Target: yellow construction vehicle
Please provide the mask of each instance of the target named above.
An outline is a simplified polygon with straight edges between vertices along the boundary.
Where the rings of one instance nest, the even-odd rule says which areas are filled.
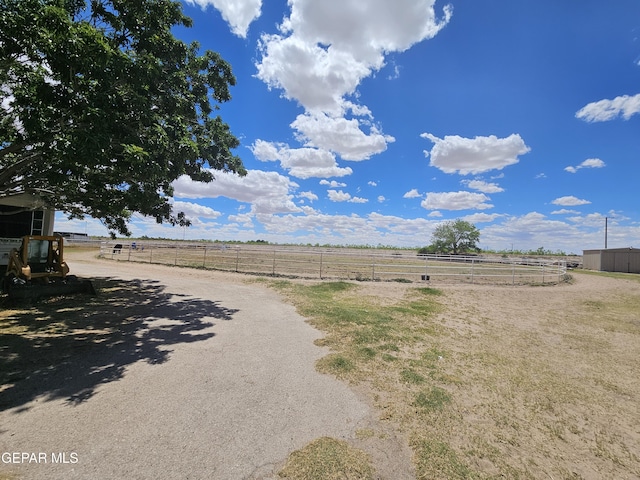
[[[45,296],[59,295],[77,293],[95,293],[92,283],[88,281],[81,281],[73,276],[69,276],[69,268],[63,257],[64,240],[62,236],[31,236],[24,236],[20,247],[11,249],[5,275],[2,284],[3,290],[13,299],[34,299]]]

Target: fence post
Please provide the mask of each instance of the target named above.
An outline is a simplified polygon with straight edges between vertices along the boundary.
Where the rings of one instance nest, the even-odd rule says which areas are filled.
[[[512,258],[512,286],[515,286],[515,262]]]
[[[128,257],[127,261],[130,262],[131,250],[131,243],[129,244],[128,253]]]
[[[319,275],[320,279],[322,279],[322,275],[323,261],[323,254],[324,253],[320,252],[320,268]]]
[[[174,266],[177,266],[178,250],[178,244],[176,244],[175,247],[175,253]]]
[[[471,277],[471,283],[474,284],[474,272],[475,260],[476,259],[472,258],[472,262]]]
[[[372,259],[372,281],[375,281],[375,258],[372,254],[371,261]]]
[[[235,270],[236,274],[238,272],[239,258],[239,246],[236,246],[236,263]]]
[[[428,269],[428,256],[425,256],[425,280],[429,278]]]
[[[152,263],[152,259],[153,247],[150,247],[150,258],[149,262],[150,264]]]
[[[206,268],[206,256],[207,252],[207,248],[206,244],[204,248],[203,263],[203,268]]]
[[[542,282],[544,285],[545,281],[545,265],[543,261],[542,266]]]
[[[272,274],[274,276],[275,276],[276,262],[276,250],[274,247],[273,257]]]

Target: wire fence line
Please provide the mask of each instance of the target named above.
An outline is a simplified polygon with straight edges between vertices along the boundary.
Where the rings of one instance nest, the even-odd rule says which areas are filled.
[[[559,283],[566,278],[567,265],[565,260],[539,259],[524,257],[417,255],[412,251],[397,251],[336,248],[225,244],[168,242],[164,243],[144,242],[120,243],[116,241],[101,242],[100,257],[117,261],[142,262],[272,276],[344,280],[381,281],[505,284],[510,285]]]

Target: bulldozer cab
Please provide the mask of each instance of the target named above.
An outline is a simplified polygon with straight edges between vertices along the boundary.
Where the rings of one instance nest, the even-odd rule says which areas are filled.
[[[31,268],[31,277],[46,276],[54,274],[64,277],[69,271],[65,272],[63,267],[65,264],[62,258],[62,237],[40,237],[35,236],[31,237],[25,237],[22,248],[23,262]]]
[[[2,291],[8,294],[10,299],[17,300],[28,299],[33,300],[45,296],[62,295],[78,293],[96,294],[91,282],[87,280],[82,281],[69,274],[69,268],[63,258],[63,236],[24,236],[20,248],[13,248],[10,253],[6,273],[2,281]]]
[[[22,240],[21,248],[12,250],[7,268],[7,275],[11,274],[18,278],[28,281],[38,278],[44,279],[52,277],[65,278],[69,271],[67,264],[63,261],[63,238],[59,236],[25,236]]]

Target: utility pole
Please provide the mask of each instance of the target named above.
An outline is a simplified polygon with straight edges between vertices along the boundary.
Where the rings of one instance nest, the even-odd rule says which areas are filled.
[[[608,217],[605,217],[605,249],[607,249],[608,245]]]

